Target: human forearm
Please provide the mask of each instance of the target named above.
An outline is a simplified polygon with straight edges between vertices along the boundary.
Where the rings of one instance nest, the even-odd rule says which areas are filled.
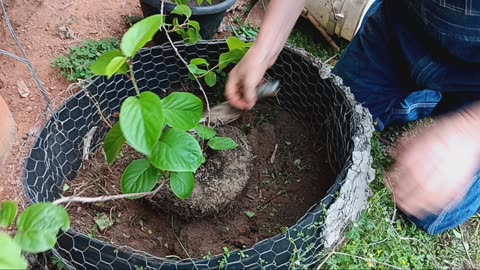
[[[267,8],[266,15],[260,29],[260,32],[257,40],[251,49],[256,56],[260,57],[261,63],[265,65],[267,68],[273,65],[287,40],[287,39],[303,9],[304,8],[305,0],[271,0]]]

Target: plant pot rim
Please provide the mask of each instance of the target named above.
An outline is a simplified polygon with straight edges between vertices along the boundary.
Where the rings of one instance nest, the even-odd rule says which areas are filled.
[[[206,15],[218,13],[223,12],[230,8],[237,0],[224,0],[224,1],[217,4],[197,7],[190,7],[192,11],[192,15]],[[159,0],[140,0],[154,7],[159,8],[161,7],[161,1]],[[170,12],[175,8],[176,4],[166,2],[165,1],[164,6],[166,12]]]

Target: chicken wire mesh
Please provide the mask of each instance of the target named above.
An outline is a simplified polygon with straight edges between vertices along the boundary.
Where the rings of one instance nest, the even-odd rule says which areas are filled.
[[[229,256],[220,255],[207,259],[196,259],[176,260],[161,258],[124,246],[116,246],[71,230],[60,235],[54,253],[73,269],[288,269],[310,269],[319,262],[317,254],[324,248],[333,246],[341,240],[343,232],[365,206],[369,191],[368,184],[373,178],[369,141],[373,131],[370,114],[354,101],[353,97],[338,77],[331,74],[328,68],[305,52],[285,47],[272,69],[267,72],[269,77],[281,81],[281,90],[273,105],[286,110],[315,130],[325,140],[330,166],[337,178],[325,197],[312,207],[298,222],[283,233],[269,239],[264,240],[245,250],[232,252]],[[23,171],[23,182],[27,196],[31,203],[52,201],[59,198],[65,182],[74,180],[82,164],[83,153],[99,146],[108,130],[104,124],[105,119],[113,121],[114,115],[119,111],[121,102],[129,96],[135,94],[133,86],[126,76],[117,75],[110,79],[99,77],[65,102],[44,126],[30,152]],[[134,61],[135,76],[141,91],[152,90],[163,96],[169,93],[163,89],[179,89],[181,84],[189,81],[187,69],[169,44],[142,50]],[[214,65],[220,54],[229,50],[224,41],[209,41],[190,46],[176,44],[179,53],[187,60],[199,57],[205,58]]]

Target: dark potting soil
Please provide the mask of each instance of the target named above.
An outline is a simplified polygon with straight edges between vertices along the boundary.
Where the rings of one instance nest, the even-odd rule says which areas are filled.
[[[327,159],[318,131],[314,132],[303,125],[286,111],[278,111],[269,106],[259,104],[254,111],[247,112],[233,125],[243,130],[247,135],[253,153],[253,172],[243,192],[227,211],[214,216],[185,220],[169,212],[160,210],[145,199],[129,200],[90,204],[71,204],[68,209],[72,222],[72,228],[98,239],[120,246],[126,246],[161,257],[169,256],[187,258],[186,250],[191,258],[195,258],[224,253],[224,247],[231,251],[237,249],[244,249],[262,240],[281,233],[283,228],[293,225],[314,204],[323,198],[334,179],[326,161]],[[119,183],[123,171],[130,162],[141,157],[131,151],[125,150],[122,157],[111,167],[106,164],[104,154],[100,150],[85,163],[83,168],[64,196],[74,194],[82,196],[97,196],[120,193]]]

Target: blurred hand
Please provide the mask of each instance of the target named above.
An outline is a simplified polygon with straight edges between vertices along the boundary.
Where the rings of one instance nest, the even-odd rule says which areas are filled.
[[[266,55],[252,47],[242,59],[229,74],[227,84],[226,83],[225,95],[230,104],[235,107],[242,110],[249,110],[254,106],[257,100],[257,87],[261,82],[266,71],[270,65],[266,60]]]
[[[432,126],[425,128],[418,128],[414,132],[415,136],[408,141],[404,140],[397,149],[398,155],[395,166],[387,175],[387,184],[392,188],[394,197],[398,207],[404,212],[421,219],[430,214],[438,214],[443,210],[452,207],[461,200],[468,190],[480,166],[480,140],[478,140],[478,133],[480,129],[478,120],[467,113],[457,113],[437,120]]]

